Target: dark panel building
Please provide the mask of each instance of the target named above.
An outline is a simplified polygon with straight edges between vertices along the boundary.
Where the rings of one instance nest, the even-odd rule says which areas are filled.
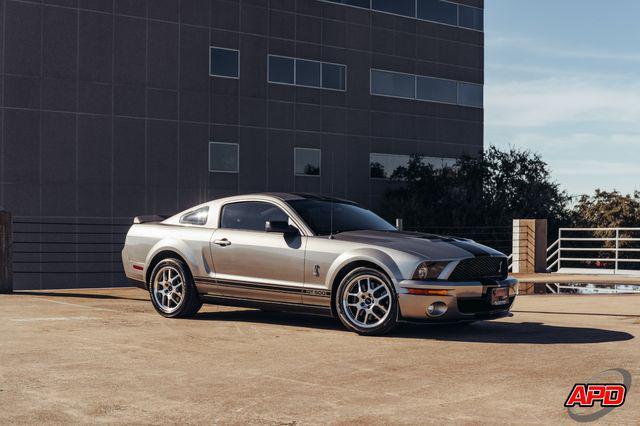
[[[420,154],[435,165],[447,164],[463,154],[481,151],[483,143],[483,0],[48,0],[34,1],[0,0],[1,41],[0,206],[16,215],[15,253],[16,287],[82,287],[120,284],[119,255],[123,232],[134,214],[170,214],[205,200],[232,194],[262,191],[318,192],[351,199],[376,208],[393,169],[407,163],[409,154]]]

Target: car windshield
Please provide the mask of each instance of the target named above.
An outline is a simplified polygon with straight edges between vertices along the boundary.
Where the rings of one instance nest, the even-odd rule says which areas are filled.
[[[372,212],[354,204],[344,202],[316,199],[303,199],[301,200],[291,200],[287,202],[308,225],[316,235],[328,235],[332,233],[337,233],[350,231],[365,230],[396,231],[396,228]]]

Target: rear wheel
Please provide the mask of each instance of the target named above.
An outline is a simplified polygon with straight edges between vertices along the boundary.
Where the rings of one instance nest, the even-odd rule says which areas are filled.
[[[153,306],[160,315],[167,317],[189,317],[195,315],[202,305],[196,289],[194,281],[188,268],[184,262],[180,260],[172,258],[168,258],[160,261],[154,268],[151,274],[149,286],[150,295]]]
[[[397,299],[391,282],[384,274],[375,269],[367,267],[359,267],[347,274],[338,287],[335,304],[339,319],[349,329],[363,335],[381,335],[389,332],[397,325],[398,317]]]

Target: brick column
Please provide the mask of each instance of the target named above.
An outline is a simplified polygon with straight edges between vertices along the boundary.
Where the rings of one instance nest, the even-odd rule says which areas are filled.
[[[546,273],[547,230],[547,219],[517,219],[513,221],[513,244],[512,273],[520,274]],[[522,293],[532,293],[535,287],[523,281],[520,286]]]

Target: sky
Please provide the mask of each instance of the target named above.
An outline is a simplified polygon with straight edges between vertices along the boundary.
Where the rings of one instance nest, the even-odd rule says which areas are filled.
[[[554,179],[572,195],[591,193],[597,188],[632,193],[640,188],[640,23],[640,0],[485,0],[485,146],[494,145],[503,148],[513,146],[538,152],[549,165]]]

